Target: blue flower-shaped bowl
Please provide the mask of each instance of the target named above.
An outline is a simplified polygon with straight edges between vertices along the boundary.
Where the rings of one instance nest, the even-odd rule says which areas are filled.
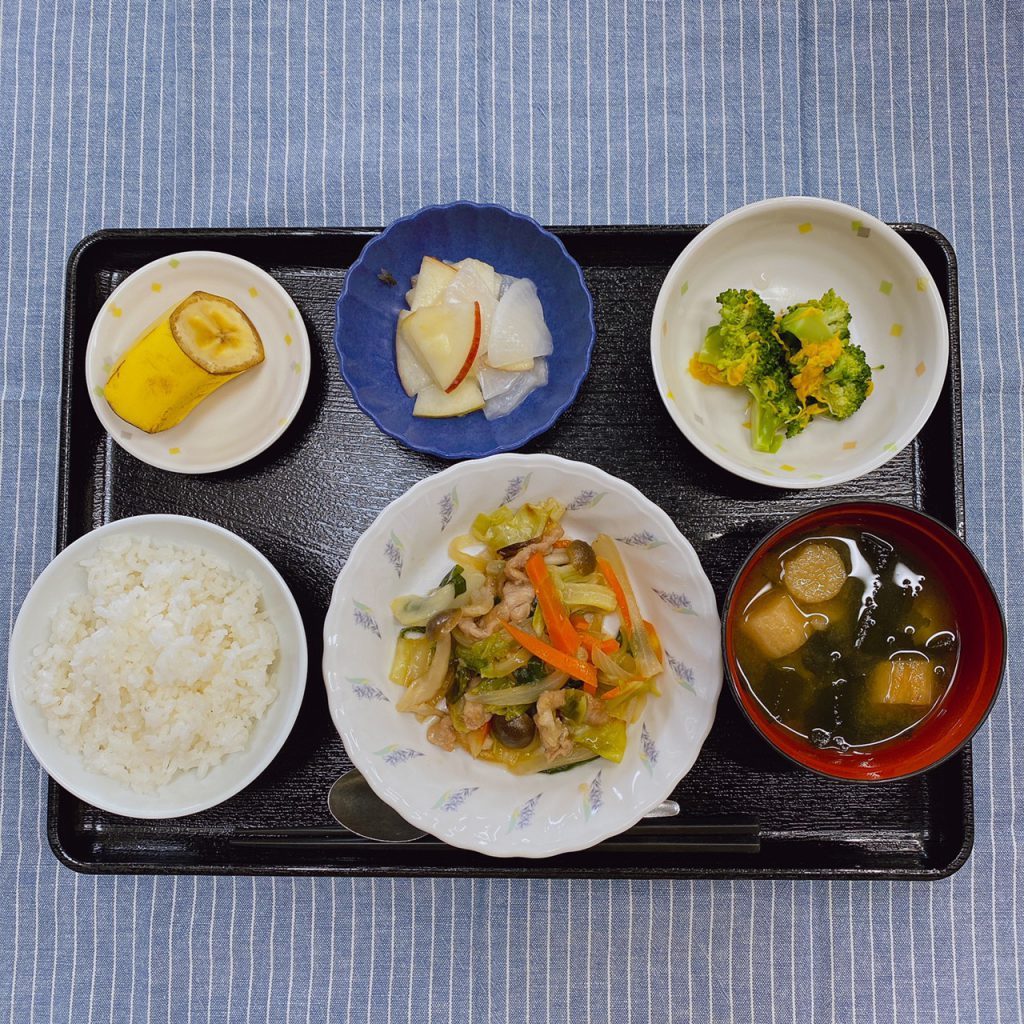
[[[335,341],[342,373],[360,407],[384,431],[411,448],[448,459],[476,458],[517,449],[550,427],[574,399],[589,368],[595,336],[592,301],[578,263],[570,257],[561,241],[533,220],[497,205],[460,202],[429,207],[394,222],[367,245],[348,272],[337,305]],[[547,385],[532,392],[515,411],[499,419],[489,422],[480,411],[459,418],[427,419],[412,417],[414,401],[402,389],[395,362],[394,337],[399,311],[405,307],[405,296],[425,254],[453,262],[470,257],[492,264],[498,272],[534,281],[554,343]],[[385,270],[397,283],[387,284]]]

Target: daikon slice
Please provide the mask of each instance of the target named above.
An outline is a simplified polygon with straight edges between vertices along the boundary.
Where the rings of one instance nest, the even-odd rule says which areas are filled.
[[[466,258],[452,265],[459,269],[472,269],[487,286],[495,300],[498,298],[501,278],[495,270],[493,266],[485,262],[471,258]]]
[[[524,372],[513,372],[496,369],[482,364],[478,369],[476,374],[485,401],[489,400],[505,393],[515,386],[518,381],[524,376]]]
[[[549,355],[552,351],[552,338],[544,319],[543,310],[533,282],[528,279],[518,279],[507,288],[498,303],[491,322],[487,361],[494,367],[500,368],[506,365],[520,363],[531,358]]]
[[[546,358],[536,358],[532,371],[513,373],[507,373],[486,368],[480,371],[480,385],[484,388],[484,375],[495,375],[489,386],[493,387],[500,383],[503,389],[490,398],[485,397],[484,414],[488,420],[498,419],[514,411],[533,390],[546,385],[548,378]],[[504,375],[498,379],[497,374]]]

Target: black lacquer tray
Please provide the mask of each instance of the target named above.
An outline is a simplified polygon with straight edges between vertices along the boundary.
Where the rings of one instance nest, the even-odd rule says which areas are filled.
[[[322,624],[334,580],[356,539],[385,505],[417,480],[444,467],[444,462],[406,449],[380,431],[357,407],[338,370],[333,344],[335,302],[348,268],[374,229],[101,231],[84,240],[69,258],[67,283],[57,548],[105,522],[139,513],[171,512],[200,517],[231,529],[258,547],[277,566],[299,601],[308,632],[310,673],[305,701],[293,733],[278,757],[252,786],[220,807],[183,819],[141,822],[98,811],[50,783],[48,828],[51,845],[61,861],[80,871],[165,873],[772,878],[939,878],[956,870],[967,859],[973,840],[972,776],[969,748],[927,774],[900,782],[867,786],[829,781],[787,762],[754,733],[724,688],[716,722],[696,765],[674,794],[684,810],[680,819],[647,822],[588,851],[544,860],[493,860],[428,839],[397,847],[344,838],[329,845],[242,846],[236,843],[242,828],[328,827],[327,787],[350,763],[330,721],[320,673]],[[665,509],[695,546],[720,600],[744,556],[762,535],[782,520],[824,501],[851,498],[894,499],[928,512],[964,535],[960,374],[955,257],[947,240],[929,227],[896,225],[938,282],[950,318],[951,368],[937,407],[918,439],[890,463],[858,481],[816,491],[784,491],[748,483],[711,464],[680,435],[658,399],[649,361],[649,324],[658,289],[672,261],[697,232],[697,227],[583,227],[556,230],[581,265],[594,298],[598,338],[591,371],[573,407],[528,449],[588,461],[632,483]],[[294,424],[274,446],[246,466],[209,476],[174,475],[142,464],[112,443],[94,416],[86,390],[83,359],[90,326],[107,295],[127,274],[153,259],[188,249],[221,249],[261,265],[290,292],[309,329],[314,359],[309,394]],[[723,815],[753,816],[761,827],[759,852],[695,850],[678,824]]]

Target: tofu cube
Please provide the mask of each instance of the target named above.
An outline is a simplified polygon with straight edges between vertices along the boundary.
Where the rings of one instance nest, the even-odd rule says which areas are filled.
[[[930,662],[923,658],[896,657],[891,660],[879,663],[873,668],[868,677],[868,689],[870,698],[874,703],[928,707],[934,702],[933,675]]]
[[[786,591],[773,588],[755,601],[742,620],[742,628],[769,660],[783,658],[797,650],[806,642],[814,627],[810,621],[799,609]]]

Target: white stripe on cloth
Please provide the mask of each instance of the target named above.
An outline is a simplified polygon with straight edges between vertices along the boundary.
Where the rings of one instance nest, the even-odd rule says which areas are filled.
[[[53,547],[64,259],[78,238],[103,225],[383,223],[426,202],[463,196],[506,202],[546,220],[699,222],[761,195],[815,191],[867,206],[887,219],[927,219],[954,241],[960,267],[969,534],[1004,600],[1011,637],[1024,628],[1019,562],[1024,551],[1024,399],[1017,247],[1024,197],[1014,160],[1024,147],[1020,21],[1011,5],[813,2],[628,5],[622,0],[386,5],[377,0],[330,0],[321,13],[292,5],[131,0],[114,7],[85,0],[48,5],[0,1],[0,221],[7,229],[0,255],[0,550],[6,577],[0,617],[9,624]],[[476,882],[72,877],[46,849],[45,780],[24,747],[6,703],[0,733],[0,965],[0,1014],[12,1021],[420,1019],[587,1019],[1005,1021],[1021,1021],[1019,703],[1012,698],[1021,652],[1011,645],[1006,691],[975,745],[977,851],[958,876],[935,884],[756,883],[742,883]]]

